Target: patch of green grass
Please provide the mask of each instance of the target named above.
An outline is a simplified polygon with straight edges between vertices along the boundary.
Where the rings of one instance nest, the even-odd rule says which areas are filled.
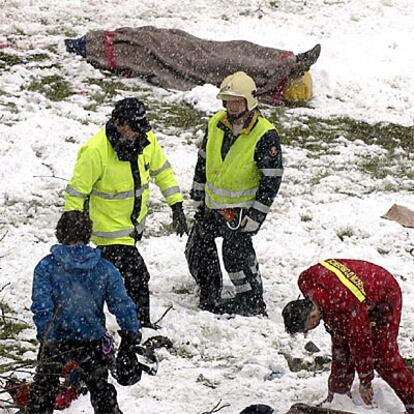
[[[7,101],[7,107],[10,113],[16,114],[20,112],[20,110],[16,103],[14,102],[9,101],[8,103]],[[7,93],[4,94],[8,95]]]
[[[21,332],[29,327],[26,323],[22,322],[16,322],[8,320],[0,322],[1,331],[0,332],[0,340],[8,339],[13,338]]]
[[[160,237],[169,236],[175,233],[173,227],[171,223],[163,223],[165,222],[161,223],[155,228],[149,229],[151,228],[146,227],[144,234],[144,237],[149,238],[153,238]]]
[[[26,352],[22,350],[20,352],[16,352],[16,347],[4,346],[0,344],[0,357],[2,357],[14,360],[15,361],[20,361],[21,359],[21,353],[22,353]]]
[[[12,33],[17,35],[20,36],[25,37],[26,35],[25,31],[21,28],[20,29],[19,27],[14,29],[16,30]]]
[[[280,108],[276,108],[271,110],[268,116],[269,120],[277,126],[283,144],[305,146],[310,140],[311,143],[308,149],[317,151],[321,150],[321,146],[318,147],[318,142],[323,143],[333,143],[338,137],[342,136],[351,141],[360,140],[368,144],[377,144],[388,150],[393,150],[399,147],[409,151],[414,151],[414,126],[406,126],[389,123],[382,123],[370,124],[366,122],[344,117],[339,117],[324,119],[308,116],[301,116],[293,120],[291,114],[288,114]]]
[[[97,85],[102,91],[97,92],[91,96],[91,102],[83,108],[88,111],[96,111],[100,106],[104,104],[111,103],[113,97],[119,94],[119,91],[131,91],[132,88],[119,81],[117,81],[112,78],[107,79],[107,78],[102,79],[88,78],[87,80],[87,84],[92,85]]]
[[[63,78],[62,76],[58,75],[50,75],[40,79],[41,80],[33,80],[26,89],[33,92],[39,92],[46,96],[49,99],[54,102],[61,101],[75,93],[71,90],[70,83]]]
[[[0,302],[0,310],[2,315],[6,314],[7,313],[11,313],[12,311],[11,307],[6,303],[4,302]]]
[[[0,52],[0,69],[6,69],[12,66],[34,62],[41,62],[50,59],[50,56],[46,53],[33,53],[35,54],[25,56],[24,58],[10,53]]]
[[[247,10],[243,10],[239,12],[239,15],[242,16],[250,16],[251,12],[250,10],[246,9]]]
[[[379,254],[385,256],[383,255],[388,255],[390,253],[390,249],[389,249],[378,247],[377,250]]]
[[[412,358],[406,357],[408,358],[403,358],[405,364],[412,370],[414,370],[414,358]]]
[[[148,120],[156,122],[162,127],[166,128],[171,127],[189,131],[193,131],[202,127],[206,124],[207,118],[204,113],[186,105],[174,104],[166,104],[159,102],[158,104],[154,103],[149,107]]]
[[[88,78],[87,83],[91,85],[98,85],[106,96],[111,97],[117,95],[120,90],[124,90],[127,91],[131,90],[131,88],[123,83],[114,79],[114,78],[107,79],[107,78],[102,79]]]
[[[40,62],[51,58],[50,57],[48,54],[44,53],[35,53],[37,54],[30,55],[26,58],[26,62]]]
[[[398,147],[409,150],[414,150],[414,127],[412,126],[408,127],[390,123],[389,124],[379,123],[373,125],[360,121],[354,121],[352,122],[348,122],[344,125],[345,127],[346,135],[360,139],[369,144],[377,144],[388,150],[392,150]],[[343,120],[348,118],[342,118]]]
[[[414,127],[383,123],[369,124],[365,122],[343,117],[324,119],[310,116],[298,115],[288,112],[282,108],[273,108],[265,107],[264,112],[265,116],[275,124],[280,134],[282,145],[297,147],[307,150],[306,157],[310,159],[317,159],[324,155],[336,156],[340,154],[337,148],[343,146],[342,142],[338,144],[338,138],[354,141],[359,140],[368,145],[376,144],[386,151],[379,156],[377,152],[370,154],[355,154],[356,159],[355,166],[365,173],[376,179],[383,179],[388,176],[396,177],[410,180],[414,179],[414,170],[412,166],[414,147]],[[317,176],[311,180],[317,183],[321,180]],[[396,190],[389,186],[391,191]]]
[[[79,37],[77,33],[69,28],[66,28],[64,32],[64,36],[67,38],[74,38]]]
[[[309,214],[305,213],[301,213],[300,216],[300,220],[303,222],[308,222],[312,221],[313,217]]]
[[[51,28],[47,29],[47,34],[51,36],[60,36],[62,33],[61,29],[59,27],[57,28]]]
[[[173,288],[173,292],[177,294],[184,295],[190,294],[191,293],[190,291],[187,287],[183,286],[184,287],[177,288]]]
[[[46,50],[47,50],[52,53],[55,54],[59,53],[58,52],[58,46],[56,44],[52,44],[48,46],[47,45]]]
[[[314,186],[319,184],[323,179],[330,176],[332,172],[328,171],[323,171],[321,172],[315,172],[315,174],[309,178],[309,183]],[[337,168],[337,171],[339,171],[339,168]],[[298,181],[301,182],[301,180]]]
[[[0,320],[0,340],[5,339],[13,338],[21,332],[30,326],[23,321],[20,321],[14,317],[14,313],[8,304],[4,302],[0,302],[0,313],[1,311]]]
[[[78,144],[77,143],[79,142],[72,136],[68,137],[66,137],[65,140],[65,142],[70,143]]]
[[[352,228],[348,226],[348,227],[343,228],[338,230],[336,233],[336,234],[341,241],[344,241],[346,237],[347,238],[352,237],[354,234],[354,232]]]
[[[92,102],[87,105],[84,106],[84,108],[87,112],[88,111],[96,112],[101,105],[106,101],[106,97],[105,95],[100,93],[97,93],[91,96],[91,98]]]
[[[26,322],[21,321],[14,317],[15,314],[7,303],[3,302],[0,302],[0,309],[1,313],[0,318],[0,357],[5,357],[16,361],[21,360],[21,356],[28,351],[27,347],[21,345],[20,341],[17,340],[18,334],[30,327]],[[9,341],[11,340],[16,340],[13,342]]]
[[[220,384],[219,381],[215,381],[210,379],[201,374],[200,373],[196,380],[197,383],[200,383],[205,386],[209,388],[216,389],[219,385]]]
[[[409,152],[400,153],[402,152],[397,152],[393,149],[389,149],[386,154],[380,156],[374,155],[361,157],[361,159],[358,163],[359,168],[363,171],[371,175],[377,179],[383,179],[388,176],[399,178],[414,179],[414,169],[412,168],[413,158]]]
[[[387,168],[386,161],[383,157],[373,156],[375,157],[365,158],[364,160],[360,166],[361,167],[363,171],[369,173],[376,178],[381,179],[385,178],[389,173],[389,169]]]
[[[0,50],[0,69],[4,69],[8,67],[24,63],[25,61],[24,59],[16,55],[2,52]]]

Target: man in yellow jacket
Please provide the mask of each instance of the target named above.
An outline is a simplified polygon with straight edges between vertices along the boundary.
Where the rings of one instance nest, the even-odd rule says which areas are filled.
[[[187,225],[182,206],[183,198],[171,167],[165,156],[147,119],[145,105],[135,98],[125,98],[117,103],[106,126],[80,148],[72,177],[66,189],[65,200],[65,211],[88,209],[93,225],[92,241],[101,249],[103,257],[112,262],[122,274],[127,291],[137,306],[139,318],[143,327],[154,327],[150,322],[149,274],[145,263],[136,246],[142,236],[148,211],[147,203],[149,198],[149,182],[152,177],[173,211],[173,227],[180,236],[187,232]]]
[[[186,246],[186,255],[190,271],[200,286],[200,308],[217,313],[236,313],[246,315],[266,315],[266,307],[263,297],[263,287],[258,264],[252,242],[252,236],[258,232],[268,213],[279,188],[283,171],[281,150],[278,134],[274,126],[260,114],[257,108],[256,87],[254,80],[244,72],[236,72],[223,80],[217,97],[223,101],[225,111],[221,111],[211,117],[198,156],[191,193],[191,198],[200,204],[195,223]],[[236,291],[235,299],[225,302],[221,300],[222,276],[215,241],[217,237],[223,237],[223,262]]]

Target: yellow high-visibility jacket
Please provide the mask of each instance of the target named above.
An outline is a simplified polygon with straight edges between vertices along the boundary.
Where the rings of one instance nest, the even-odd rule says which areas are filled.
[[[218,209],[235,207],[250,208],[254,203],[255,198],[260,182],[261,174],[254,159],[255,148],[261,137],[268,131],[275,128],[269,121],[260,116],[254,128],[247,133],[242,133],[232,145],[224,160],[221,155],[221,148],[223,143],[224,131],[217,126],[221,119],[227,114],[223,111],[216,114],[210,119],[208,127],[208,137],[206,149],[206,174],[205,201],[208,208],[213,209]]]
[[[164,154],[153,132],[149,131],[146,135],[147,144],[138,156],[137,163],[139,175],[134,181],[132,170],[133,166],[130,161],[120,161],[117,155],[108,139],[104,128],[88,141],[79,151],[73,175],[66,189],[65,200],[65,211],[76,210],[84,210],[85,201],[89,198],[89,214],[93,224],[92,241],[97,245],[109,245],[116,244],[135,245],[135,240],[131,235],[132,231],[140,235],[144,230],[146,216],[148,212],[147,202],[149,198],[149,182],[152,177],[170,206],[184,200],[181,193],[171,167]],[[134,224],[131,217],[136,202],[141,204],[135,207],[135,212],[139,211]]]

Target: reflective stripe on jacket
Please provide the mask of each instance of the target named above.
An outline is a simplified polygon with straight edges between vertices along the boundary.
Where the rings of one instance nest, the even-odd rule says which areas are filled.
[[[220,121],[227,114],[223,111],[216,114],[210,119],[208,127],[208,136],[206,150],[206,186],[205,190],[206,194],[205,201],[208,208],[213,209],[218,209],[232,207],[241,207],[248,208],[252,206],[260,183],[261,173],[256,164],[254,156],[256,146],[262,136],[268,131],[275,128],[271,123],[260,116],[254,128],[248,134],[242,133],[237,138],[231,146],[224,160],[222,158],[221,151],[224,135],[224,131],[217,126]]]
[[[137,161],[140,181],[140,187],[134,189],[134,181],[131,162],[119,160],[107,137],[104,128],[83,146],[79,152],[73,175],[67,187],[65,197],[65,210],[83,210],[85,201],[89,198],[89,212],[93,225],[92,241],[97,245],[105,245],[118,244],[135,245],[135,240],[130,236],[132,232],[142,233],[148,209],[147,204],[149,197],[149,180],[153,178],[170,206],[183,200],[181,193],[171,167],[164,154],[153,132],[149,131],[147,135],[148,144],[144,148]],[[134,208],[134,202],[139,199],[141,203],[135,226],[131,218]]]

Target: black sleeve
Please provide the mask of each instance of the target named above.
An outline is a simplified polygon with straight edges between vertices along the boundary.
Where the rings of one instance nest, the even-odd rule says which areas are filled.
[[[190,192],[190,196],[192,200],[199,201],[203,201],[205,196],[206,171],[206,149],[208,133],[207,128],[201,145],[198,152],[198,157],[194,175],[192,187]]]
[[[256,199],[248,214],[248,216],[259,223],[263,222],[278,192],[281,182],[283,172],[282,153],[278,134],[276,130],[270,130],[261,138],[256,147],[254,157],[257,166],[261,174],[260,184],[256,195]]]

